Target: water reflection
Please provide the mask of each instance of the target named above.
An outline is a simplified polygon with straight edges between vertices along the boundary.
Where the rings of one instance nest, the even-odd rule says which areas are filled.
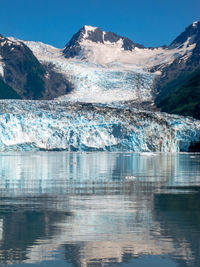
[[[0,158],[0,264],[33,263],[45,261],[63,260],[76,266],[98,266],[119,264],[123,265],[127,262],[135,264],[138,257],[144,261],[145,267],[149,260],[145,255],[157,256],[161,255],[169,258],[168,266],[188,266],[195,267],[200,265],[199,255],[200,249],[200,213],[198,205],[200,201],[200,156],[185,154],[158,154],[149,156],[145,155],[124,153],[120,154],[114,153],[31,153],[2,154]],[[153,266],[161,266],[162,262],[157,260]]]

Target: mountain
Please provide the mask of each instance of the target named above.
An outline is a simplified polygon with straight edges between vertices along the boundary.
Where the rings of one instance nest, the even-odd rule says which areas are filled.
[[[154,100],[156,97],[156,105],[161,97],[172,91],[170,87],[176,79],[181,80],[186,76],[195,71],[200,65],[200,22],[198,21],[187,27],[169,46],[165,46],[153,48],[148,48],[134,42],[127,38],[118,35],[112,32],[106,32],[97,27],[87,26],[82,27],[70,40],[62,50],[40,42],[22,41],[12,38],[5,38],[1,35],[0,57],[1,55],[0,73],[2,81],[1,80],[0,92],[6,90],[2,89],[7,85],[8,95],[2,94],[1,98],[44,99],[53,99],[59,97],[59,100],[71,101],[75,102],[104,103],[125,103],[138,108],[149,109],[155,109]],[[159,108],[163,109],[160,103]]]
[[[188,45],[192,44],[196,44],[200,39],[200,21],[197,21],[186,27],[185,31],[180,34],[171,44],[170,47],[179,47],[179,48],[184,46],[185,42],[188,42]]]
[[[159,47],[155,48],[145,48],[143,45],[135,43],[129,39],[118,35],[112,32],[106,32],[97,27],[88,26],[84,26],[77,32],[65,46],[62,53],[66,59],[73,59],[78,60],[84,62],[90,62],[95,64],[99,64],[107,67],[111,67],[115,64],[119,64],[126,65],[126,68],[133,68],[150,69],[155,66],[162,64],[165,64],[169,62],[173,62],[177,55],[178,49],[170,49],[166,46]],[[186,52],[183,48],[180,52],[181,56]]]
[[[11,98],[32,99],[36,99],[51,98],[68,92],[70,85],[64,76],[59,73],[54,72],[50,67],[50,69],[46,66],[40,63],[38,59],[34,55],[32,51],[22,42],[16,39],[12,38],[6,38],[0,35],[0,98]]]
[[[183,43],[181,47],[177,45],[169,47],[165,46],[154,48],[146,48],[143,46],[135,43],[128,39],[111,32],[103,32],[100,28],[89,26],[83,26],[72,38],[62,50],[39,42],[31,42],[23,41],[31,50],[41,64],[51,70],[64,76],[71,86],[72,90],[68,94],[60,93],[60,100],[87,102],[93,103],[116,102],[121,102],[128,101],[131,105],[148,109],[154,108],[153,102],[159,88],[158,86],[160,78],[162,75],[162,70],[173,63],[179,57],[189,57],[194,48],[194,44]]]
[[[144,48],[144,46],[139,44],[133,43],[130,39],[123,37],[120,36],[112,32],[105,32],[101,30],[101,29],[97,27],[87,26],[86,25],[80,29],[65,46],[63,52],[64,56],[67,58],[74,58],[72,57],[78,56],[83,52],[85,44],[88,43],[110,44],[114,45],[119,44],[124,51],[132,51],[136,47],[140,48]]]
[[[162,68],[161,76],[157,80],[157,89],[159,93],[155,100],[156,105],[163,111],[170,113],[174,113],[183,115],[192,116],[200,120],[200,105],[199,107],[200,99],[200,20],[192,24],[186,28],[184,32],[179,35],[172,43],[169,48],[172,49],[176,48],[181,49],[185,46],[194,48],[188,53],[183,55],[179,55],[171,64],[167,65]]]
[[[179,35],[171,44],[168,48],[172,50],[177,49],[178,51],[177,55],[173,62],[169,64],[165,65],[155,66],[152,71],[159,70],[162,72],[157,82],[157,87],[158,91],[162,91],[170,82],[177,78],[193,71],[200,66],[200,20],[192,24],[186,28],[184,32]],[[181,55],[180,51],[184,50],[186,52]]]
[[[41,95],[44,90],[44,82],[41,76],[46,72],[42,66],[39,62],[34,56],[30,49],[26,45],[21,42],[16,41],[12,41],[0,35],[0,45],[1,67],[1,89],[4,83],[5,83],[13,89],[20,97],[24,96],[37,98],[41,96]]]

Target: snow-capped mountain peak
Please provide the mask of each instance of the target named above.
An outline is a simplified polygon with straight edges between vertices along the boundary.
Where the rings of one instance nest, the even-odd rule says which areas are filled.
[[[171,44],[170,47],[177,47],[184,46],[185,43],[189,41],[189,44],[193,44],[198,42],[199,40],[200,42],[200,21],[196,21],[192,23],[192,24],[185,28],[185,31],[180,34]]]
[[[98,27],[91,26],[87,25],[84,25],[83,29],[84,29],[86,34],[89,32],[94,32]]]
[[[144,48],[144,46],[136,43],[125,37],[120,36],[112,32],[106,32],[97,27],[89,26],[86,25],[80,29],[71,39],[65,46],[63,51],[66,58],[73,58],[78,56],[82,56],[84,53],[85,48],[91,47],[92,45],[99,44],[114,46],[121,49],[125,51],[133,51],[136,47],[139,48]]]
[[[97,27],[92,26],[88,25],[84,25],[84,29],[87,31],[94,31]]]

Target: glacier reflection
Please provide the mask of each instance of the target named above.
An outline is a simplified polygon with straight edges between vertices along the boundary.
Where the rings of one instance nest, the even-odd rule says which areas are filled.
[[[73,153],[55,152],[49,153],[42,152],[38,153],[31,153],[1,154],[0,161],[0,263],[4,264],[41,262],[45,260],[56,260],[58,255],[68,262],[73,262],[75,266],[102,266],[106,264],[122,264],[128,260],[147,255],[164,255],[180,266],[199,266],[199,262],[200,214],[198,206],[200,199],[199,189],[200,183],[200,155],[178,154],[159,154],[105,153]],[[126,178],[132,176],[132,180]]]

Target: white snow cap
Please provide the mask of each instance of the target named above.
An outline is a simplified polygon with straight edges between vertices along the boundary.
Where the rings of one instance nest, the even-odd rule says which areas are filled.
[[[194,27],[198,26],[197,25],[200,20],[193,22],[192,26]]]
[[[83,28],[85,29],[85,33],[84,34],[83,39],[87,39],[88,37],[88,32],[94,32],[97,28],[98,27],[89,26],[85,25]]]
[[[86,25],[84,25],[85,30],[88,31],[94,31],[98,28],[96,27]]]

